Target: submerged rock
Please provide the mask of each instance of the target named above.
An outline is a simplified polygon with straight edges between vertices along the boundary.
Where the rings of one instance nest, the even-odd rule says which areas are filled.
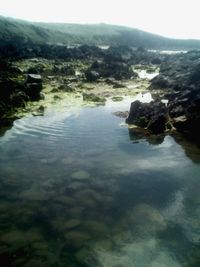
[[[136,231],[139,231],[140,235],[146,235],[165,230],[167,226],[167,224],[164,218],[158,210],[151,206],[147,204],[138,204],[131,210],[130,210],[122,221],[122,225],[125,227],[128,227],[132,229],[133,233],[139,233]]]
[[[93,254],[91,250],[88,248],[83,248],[79,250],[78,249],[78,253],[77,251],[75,255],[76,260],[82,264],[84,263],[86,264],[90,262],[92,258],[92,254]]]
[[[43,260],[37,259],[33,259],[29,260],[29,261],[25,263],[26,264],[22,266],[24,267],[43,267],[45,263],[44,262]]]
[[[91,240],[91,236],[86,232],[84,232],[72,230],[72,231],[67,232],[64,236],[65,236],[66,241],[68,241],[70,246],[76,247],[77,248],[81,248],[90,238]]]
[[[65,228],[69,229],[74,228],[80,225],[81,223],[81,221],[77,219],[71,219],[67,221],[66,220],[65,225],[64,223]]]
[[[90,174],[87,172],[83,170],[79,171],[77,171],[72,173],[71,177],[74,179],[78,180],[82,180],[89,179],[90,178]]]
[[[80,220],[75,218],[76,219],[70,218],[70,219],[62,217],[60,217],[53,219],[51,222],[51,224],[55,230],[55,231],[60,232],[62,232],[66,230],[75,228],[81,224],[81,221]]]
[[[94,221],[90,220],[92,221],[87,221],[83,222],[83,227],[90,232],[91,232],[96,235],[103,234],[108,234],[109,231],[106,225],[105,224],[105,223],[98,221]]]
[[[1,241],[2,241],[9,245],[15,245],[16,247],[20,247],[26,245],[27,245],[31,242],[34,242],[43,240],[42,236],[37,228],[35,228],[28,230],[24,231],[17,229],[13,229],[8,232],[6,232],[2,235],[1,236]]]

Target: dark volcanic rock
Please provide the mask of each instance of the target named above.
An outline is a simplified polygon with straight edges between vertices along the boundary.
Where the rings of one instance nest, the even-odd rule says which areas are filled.
[[[25,93],[29,96],[31,100],[36,101],[34,100],[39,100],[40,98],[40,93],[42,89],[42,83],[27,83],[25,89],[26,87],[25,92]]]
[[[168,93],[166,95],[169,101],[168,104],[168,112],[174,127],[180,132],[190,138],[196,141],[200,142],[200,137],[199,139],[200,131],[199,127],[200,123],[200,51],[191,51],[187,53],[171,56],[161,65],[160,73],[157,77],[152,80],[151,89],[163,88],[168,89]]]
[[[56,74],[68,76],[73,76],[75,75],[75,71],[73,67],[69,65],[67,66],[59,66],[55,65],[52,72],[54,73],[52,74]]]
[[[152,85],[153,83],[153,88],[155,89],[159,89],[163,88],[161,89],[169,88],[171,85],[170,79],[169,78],[164,76],[164,75],[161,74],[157,76],[151,80]]]
[[[184,92],[179,96],[173,100],[170,101],[169,106],[169,114],[172,119],[173,124],[176,128],[177,130],[186,135],[189,137],[195,138],[195,140],[199,140],[200,130],[199,126],[200,124],[200,91],[197,87],[195,90],[190,88],[191,89]]]
[[[157,114],[153,116],[152,117],[147,126],[147,129],[151,132],[155,134],[159,134],[164,132],[166,128],[167,117],[166,114],[162,113],[164,114]]]
[[[100,78],[100,76],[98,72],[90,69],[88,69],[85,74],[86,80],[89,82],[93,82],[99,79],[97,78]]]
[[[167,120],[167,109],[165,105],[162,102],[158,101],[152,101],[149,103],[143,103],[137,100],[137,101],[132,102],[131,105],[129,115],[126,121],[129,124],[134,124],[140,127],[147,128],[151,133],[160,134],[158,133],[163,133],[165,131],[165,127]]]
[[[40,99],[40,93],[42,89],[42,79],[41,75],[35,74],[28,74],[27,77],[25,84],[25,92],[27,95],[32,100],[36,100]]]
[[[99,77],[106,78],[114,78],[117,80],[134,78],[138,77],[138,74],[133,71],[130,65],[117,61],[118,62],[113,61],[109,62],[99,61],[95,61],[91,66],[85,73],[86,77],[92,78],[98,75],[97,74],[98,72]]]
[[[22,107],[22,106],[24,107],[26,102],[31,99],[24,93],[25,92],[20,91],[13,93],[10,97],[10,102],[13,107]]]
[[[160,70],[160,74],[151,81],[151,87],[152,89],[163,88],[169,88],[176,91],[182,91],[182,89],[188,87],[192,85],[196,85],[200,83],[200,51],[191,51],[189,52],[184,54],[184,53],[168,56],[165,61],[161,64]]]
[[[27,85],[29,83],[42,83],[42,80],[41,75],[37,74],[28,74],[26,80]]]

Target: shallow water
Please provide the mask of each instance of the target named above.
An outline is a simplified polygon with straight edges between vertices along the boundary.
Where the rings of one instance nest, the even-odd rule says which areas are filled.
[[[179,137],[163,136],[146,139],[132,130],[128,129],[124,123],[124,119],[114,116],[111,112],[129,108],[129,102],[125,98],[123,102],[113,103],[109,100],[104,107],[89,107],[67,106],[59,112],[53,109],[46,110],[44,116],[38,117],[28,116],[14,122],[14,126],[0,138],[0,257],[0,266],[49,267],[96,267],[100,266],[105,267],[185,267],[200,266],[200,249],[199,245],[200,227],[200,151],[196,146],[186,142]]]

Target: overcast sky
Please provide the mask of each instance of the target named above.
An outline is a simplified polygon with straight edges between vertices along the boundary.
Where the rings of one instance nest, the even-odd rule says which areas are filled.
[[[134,28],[138,28],[146,31],[170,37],[179,38],[196,38],[200,39],[200,0],[0,0],[0,15],[7,16],[33,21],[61,22],[80,23],[106,23],[129,26]]]

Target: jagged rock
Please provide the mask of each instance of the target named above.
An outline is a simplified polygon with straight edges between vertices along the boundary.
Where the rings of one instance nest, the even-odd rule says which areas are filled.
[[[96,71],[88,69],[85,74],[86,80],[89,82],[93,82],[99,79],[100,78],[100,74]]]
[[[160,89],[169,88],[170,86],[170,82],[169,78],[164,76],[165,75],[159,75],[157,76],[151,80],[151,87],[152,85],[154,89],[158,89],[156,88]]]
[[[28,68],[26,72],[26,73],[31,74],[38,74],[38,75],[44,71],[45,67],[43,64],[37,64],[36,66]]]
[[[159,134],[164,132],[166,128],[166,124],[167,120],[166,114],[156,114],[156,115],[152,117],[147,126],[147,128],[150,132],[155,134]]]
[[[156,57],[151,60],[151,64],[156,65],[160,65],[162,62],[161,58]]]
[[[71,76],[75,75],[75,71],[73,67],[69,65],[65,66],[59,66],[55,65],[53,69],[53,73],[56,74],[64,75],[67,76]]]
[[[160,70],[160,74],[152,80],[151,89],[164,88],[168,89],[167,93],[164,97],[168,97],[168,112],[172,123],[175,128],[180,132],[190,138],[198,142],[200,141],[199,139],[200,131],[199,127],[200,121],[200,51],[190,51],[188,53],[170,56],[161,66]]]
[[[11,95],[10,98],[11,105],[15,107],[21,107],[23,106],[24,108],[25,104],[25,101],[26,103],[29,99],[29,98],[24,92],[18,91],[20,92],[16,92]]]
[[[122,83],[118,81],[117,81],[113,78],[108,78],[104,81],[108,84],[111,85],[113,85],[113,88],[127,88],[125,87],[127,86]]]
[[[40,99],[40,93],[42,89],[42,79],[41,75],[35,74],[28,74],[25,83],[25,93],[29,96],[31,100],[36,100]]]
[[[184,93],[178,97],[173,100],[169,102],[169,113],[172,119],[173,124],[179,132],[183,133],[184,134],[189,137],[194,137],[196,141],[200,142],[199,141],[200,129],[199,130],[200,120],[200,90],[196,90],[192,91],[191,89],[191,91],[187,93],[187,97]]]
[[[151,133],[160,134],[158,133],[163,133],[165,130],[165,125],[167,121],[167,110],[166,105],[159,101],[152,101],[149,103],[143,103],[137,100],[131,103],[131,105],[129,115],[127,119],[126,118],[126,123],[130,124],[134,124],[140,127],[147,128]]]
[[[27,85],[26,83],[26,87],[25,91],[26,93],[30,98],[32,100],[36,100],[40,99],[40,93],[42,89],[42,84],[40,83],[28,83]]]
[[[88,75],[91,80],[90,76],[92,71],[94,78],[97,74],[99,75],[98,78],[100,77],[105,78],[114,78],[117,80],[134,78],[138,77],[138,74],[133,71],[130,65],[127,64],[119,61],[95,61],[88,69],[85,74],[87,77]],[[95,81],[97,79],[96,77]]]
[[[26,82],[26,84],[33,83],[42,83],[42,79],[41,75],[37,74],[28,74],[26,80],[25,84]]]

